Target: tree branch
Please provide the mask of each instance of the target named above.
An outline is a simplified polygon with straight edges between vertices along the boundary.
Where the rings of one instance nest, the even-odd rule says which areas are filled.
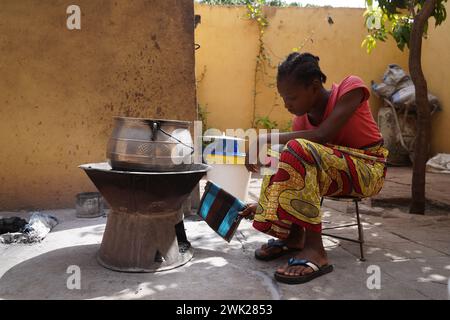
[[[412,77],[416,76],[423,77],[423,74],[420,61],[421,61],[422,41],[423,33],[425,25],[431,15],[432,14],[438,0],[427,0],[424,5],[420,11],[416,13],[412,27],[411,32],[410,47],[415,49],[410,51],[409,63],[411,75]]]

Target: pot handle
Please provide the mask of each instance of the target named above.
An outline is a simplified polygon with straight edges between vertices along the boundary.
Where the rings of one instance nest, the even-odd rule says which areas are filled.
[[[156,136],[160,126],[159,122],[155,121],[156,122],[152,122],[152,138],[151,136],[152,141],[155,141],[156,140]]]

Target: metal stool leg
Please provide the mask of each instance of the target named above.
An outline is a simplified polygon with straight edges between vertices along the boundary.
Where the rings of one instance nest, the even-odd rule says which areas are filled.
[[[361,223],[359,214],[359,210],[358,201],[356,200],[354,200],[356,209],[356,214],[358,230],[359,239],[360,251],[360,259],[361,261],[365,261],[363,243],[364,245],[364,238],[363,229]]]
[[[324,228],[321,230],[337,229],[346,227],[357,226],[358,228],[358,239],[350,238],[343,237],[322,232],[322,236],[323,235],[343,240],[350,241],[356,243],[358,243],[360,247],[360,261],[366,261],[364,254],[364,233],[363,227],[361,223],[359,212],[359,207],[358,203],[361,199],[352,199],[352,200],[355,204],[356,213],[356,217],[357,223],[342,225],[331,227]],[[320,203],[322,207],[324,198],[323,196]],[[339,198],[335,199],[339,201]]]

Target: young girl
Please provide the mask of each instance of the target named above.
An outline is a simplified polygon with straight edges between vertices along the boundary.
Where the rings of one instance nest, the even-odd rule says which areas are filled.
[[[329,263],[322,243],[320,205],[322,196],[344,196],[367,197],[375,195],[381,190],[386,173],[386,159],[388,152],[382,145],[384,141],[370,111],[368,100],[370,94],[368,89],[360,78],[353,76],[346,77],[340,84],[333,84],[330,90],[325,89],[326,76],[319,67],[319,58],[309,53],[292,53],[278,66],[277,87],[288,111],[295,115],[292,132],[278,134],[279,142],[286,145],[280,155],[278,169],[274,175],[264,177],[258,204],[248,206],[241,214],[246,217],[254,217],[253,226],[258,230],[275,237],[280,240],[272,239],[255,252],[255,257],[262,260],[271,260],[289,253],[296,252],[295,256],[275,272],[275,278],[279,281],[287,283],[303,283],[321,275],[332,271],[333,267]],[[257,172],[259,164],[246,164],[249,171]]]

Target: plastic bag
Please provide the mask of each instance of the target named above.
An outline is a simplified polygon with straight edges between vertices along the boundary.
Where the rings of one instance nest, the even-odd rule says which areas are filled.
[[[428,160],[426,164],[426,168],[427,172],[440,173],[445,173],[450,174],[450,154],[446,154],[440,153],[434,157]]]
[[[46,214],[38,212],[34,212],[31,217],[28,224],[26,224],[21,232],[6,233],[0,236],[0,243],[8,244],[13,243],[31,243],[38,242],[42,241],[45,237],[58,223],[58,221],[56,217]]]

